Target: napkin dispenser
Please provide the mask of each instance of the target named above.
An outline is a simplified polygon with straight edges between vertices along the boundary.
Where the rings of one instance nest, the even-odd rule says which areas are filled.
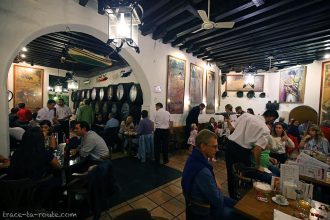
[[[296,194],[295,189],[297,189],[297,185],[292,182],[288,181],[284,181],[283,186],[283,195],[287,198],[295,200],[297,195]]]

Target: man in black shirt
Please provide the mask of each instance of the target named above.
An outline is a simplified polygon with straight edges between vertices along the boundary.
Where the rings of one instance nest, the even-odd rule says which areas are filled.
[[[201,103],[200,105],[194,107],[190,110],[186,119],[185,136],[186,144],[189,137],[191,128],[191,124],[195,123],[198,127],[198,119],[200,112],[202,112],[205,107],[205,104]]]

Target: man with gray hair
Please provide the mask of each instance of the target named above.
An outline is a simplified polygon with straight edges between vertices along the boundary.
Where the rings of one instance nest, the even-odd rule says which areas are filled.
[[[205,129],[200,131],[196,138],[196,148],[193,150],[186,163],[183,172],[181,185],[186,202],[186,213],[187,219],[241,219],[239,215],[234,211],[233,206],[237,203],[233,200],[224,196],[223,195],[218,186],[214,174],[212,165],[209,163],[207,158],[213,158],[218,150],[217,135],[209,130]]]

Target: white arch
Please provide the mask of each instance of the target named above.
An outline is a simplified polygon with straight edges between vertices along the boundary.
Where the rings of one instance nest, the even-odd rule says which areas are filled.
[[[65,31],[67,26],[72,31],[82,32],[93,36],[105,42],[107,40],[106,17],[97,14],[97,10],[90,8],[80,6],[76,1],[59,0],[55,1],[51,0],[35,1],[20,1],[2,0],[0,3],[0,26],[2,30],[0,37],[0,104],[0,154],[7,156],[9,155],[8,115],[8,105],[6,92],[7,84],[8,72],[13,60],[22,47],[38,37],[52,32]],[[151,95],[150,86],[142,67],[139,64],[134,57],[135,53],[133,50],[123,48],[120,54],[130,65],[143,90],[144,107],[148,107],[151,102]]]

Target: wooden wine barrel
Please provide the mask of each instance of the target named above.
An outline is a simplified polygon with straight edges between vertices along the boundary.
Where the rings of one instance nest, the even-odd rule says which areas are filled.
[[[106,87],[100,87],[99,90],[99,96],[98,97],[100,101],[102,101],[106,100],[107,97],[105,96],[107,95],[106,92]]]
[[[107,100],[110,101],[116,101],[117,99],[116,100],[116,95],[117,85],[109,85],[107,88]]]
[[[123,102],[127,100],[128,100],[129,96],[129,91],[133,83],[120,83],[122,84],[118,84],[117,88],[116,93],[117,100]]]
[[[92,87],[91,94],[91,100],[94,101],[98,100],[99,92],[99,88],[94,87],[93,89]]]
[[[129,103],[138,105],[142,105],[143,103],[143,95],[142,90],[140,84],[132,84],[129,91],[129,100],[128,98]]]

